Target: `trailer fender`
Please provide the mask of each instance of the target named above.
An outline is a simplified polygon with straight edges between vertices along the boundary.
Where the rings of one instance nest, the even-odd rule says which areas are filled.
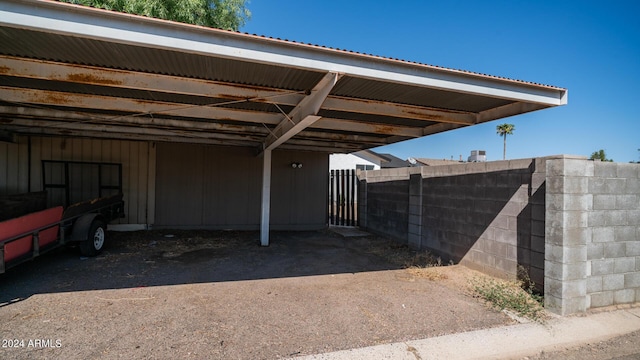
[[[78,218],[74,223],[72,227],[70,239],[72,241],[84,241],[88,240],[88,233],[93,222],[96,218],[103,221],[101,214],[97,213],[88,213]]]

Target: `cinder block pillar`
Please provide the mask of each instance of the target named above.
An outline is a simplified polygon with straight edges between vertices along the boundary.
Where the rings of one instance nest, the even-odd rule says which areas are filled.
[[[408,226],[408,244],[411,248],[418,249],[422,249],[422,175],[419,173],[410,175],[409,188],[409,203]]]
[[[576,159],[563,158],[548,160],[546,164],[547,176],[546,175],[545,216],[545,308],[561,315],[583,312],[588,308],[587,293],[587,245],[591,238],[591,230],[588,226],[588,213],[592,206],[592,196],[588,192],[588,177],[593,176],[594,169],[592,162]]]

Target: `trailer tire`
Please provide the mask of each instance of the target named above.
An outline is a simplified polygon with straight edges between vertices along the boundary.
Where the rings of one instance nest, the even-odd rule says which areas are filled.
[[[83,256],[95,256],[99,254],[102,250],[104,246],[106,238],[106,226],[105,222],[97,218],[92,221],[86,240],[80,242],[80,251]]]

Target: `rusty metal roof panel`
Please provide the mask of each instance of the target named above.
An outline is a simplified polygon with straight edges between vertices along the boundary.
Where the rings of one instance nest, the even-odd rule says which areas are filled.
[[[87,119],[85,135],[104,129],[91,125],[92,121],[119,114],[117,126],[167,127],[174,126],[183,133],[192,129],[195,137],[201,136],[199,129],[207,129],[215,144],[231,137],[216,135],[216,131],[265,135],[271,129],[286,123],[286,114],[292,114],[294,107],[309,112],[324,86],[329,94],[320,107],[312,111],[322,118],[299,136],[294,135],[285,143],[314,150],[324,146],[322,139],[329,141],[329,148],[366,148],[375,144],[395,142],[567,103],[567,91],[560,88],[320,46],[171,22],[50,1],[2,0],[0,5],[0,101],[3,105],[2,115],[18,117],[13,128],[28,132],[29,119],[40,117],[44,128],[52,121],[61,123]],[[328,91],[327,75],[339,80]],[[46,129],[52,134],[59,134],[59,129]],[[154,122],[147,119],[177,120]],[[305,138],[319,138],[315,143]]]
[[[103,41],[21,29],[0,28],[0,54],[92,66],[127,70],[235,83],[256,86],[272,87],[297,91],[302,91],[312,88],[322,77],[324,73],[286,67],[208,56],[121,44]]]
[[[341,80],[332,90],[331,94],[336,96],[353,97],[370,100],[397,102],[397,103],[428,107],[460,111],[480,112],[489,109],[509,104],[513,102],[509,100],[442,90],[423,87],[412,86],[390,82],[385,82],[367,79],[345,76]]]
[[[206,32],[216,36],[241,37],[248,40],[256,40],[264,43],[266,42],[276,45],[283,45],[301,48],[311,49],[328,53],[342,54],[375,60],[379,60],[419,66],[426,70],[452,72],[477,76],[485,78],[550,88],[553,89],[565,90],[564,88],[535,82],[509,78],[465,70],[427,64],[419,62],[359,52],[351,50],[336,48],[328,46],[272,37],[268,36],[235,31],[212,28],[148,17],[139,15],[124,13],[80,5],[45,0],[40,2],[40,6],[44,7],[42,3],[54,3],[47,6],[60,8],[68,12],[82,12],[91,13],[95,16],[100,17],[126,18],[141,23],[145,23],[151,26],[171,26],[178,29],[195,32]]]
[[[423,127],[434,124],[435,122],[388,116],[371,114],[364,114],[355,112],[351,112],[321,109],[317,114],[323,117],[365,122],[369,123],[398,125],[410,127]]]

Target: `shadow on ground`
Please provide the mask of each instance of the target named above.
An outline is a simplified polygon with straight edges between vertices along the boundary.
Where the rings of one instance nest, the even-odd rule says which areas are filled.
[[[110,240],[102,254],[94,258],[83,258],[75,248],[62,248],[34,260],[11,269],[0,277],[0,306],[24,299],[36,294],[185,284],[234,281],[376,271],[398,269],[404,267],[395,259],[382,256],[390,251],[409,250],[390,240],[373,236],[344,238],[330,231],[308,232],[272,232],[270,247],[259,247],[259,232],[213,231],[175,231],[163,230],[120,233],[110,232]]]

